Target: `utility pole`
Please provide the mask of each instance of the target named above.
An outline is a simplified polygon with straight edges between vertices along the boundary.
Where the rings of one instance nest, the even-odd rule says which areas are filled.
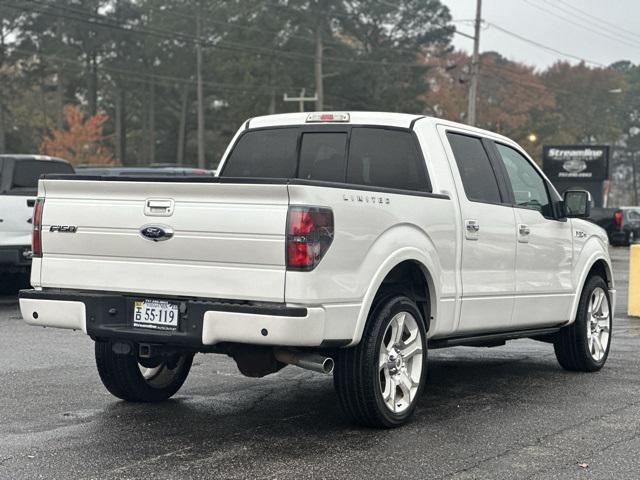
[[[315,34],[315,49],[314,68],[315,78],[316,96],[315,107],[316,111],[322,111],[324,108],[323,67],[323,49],[322,28],[323,22],[321,17],[317,24]]]
[[[638,153],[637,151],[632,153],[632,163],[633,185],[633,189],[634,206],[639,206],[638,199],[639,201],[638,197],[637,174],[637,162],[636,158]]]
[[[299,102],[299,111],[304,113],[304,102],[318,102],[318,96],[317,92],[313,97],[305,97],[306,91],[304,87],[300,93],[300,97],[290,97],[285,92],[283,99],[286,102]]]
[[[472,126],[476,126],[476,102],[478,85],[479,67],[479,51],[480,29],[482,20],[481,15],[481,6],[482,0],[477,0],[475,24],[474,29],[474,44],[471,71],[471,80],[468,99],[468,118],[467,123]]]
[[[204,102],[203,89],[202,66],[202,3],[200,0],[199,5],[199,10],[196,19],[196,28],[197,42],[196,47],[197,67],[197,151],[198,167],[204,169],[206,166],[204,138],[205,129],[204,120]]]

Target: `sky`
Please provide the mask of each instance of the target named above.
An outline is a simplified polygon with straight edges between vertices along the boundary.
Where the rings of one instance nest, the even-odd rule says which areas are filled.
[[[573,63],[583,59],[593,66],[608,65],[619,60],[628,60],[640,65],[640,0],[482,0],[482,17],[486,23],[480,34],[480,51],[496,51],[510,60],[517,61],[543,69],[559,60],[566,60]],[[476,0],[441,0],[449,9],[459,31],[473,35],[473,20],[475,16]],[[473,47],[473,40],[455,34],[453,41],[455,47],[470,53]],[[571,56],[567,57],[531,44],[499,30],[498,27]]]

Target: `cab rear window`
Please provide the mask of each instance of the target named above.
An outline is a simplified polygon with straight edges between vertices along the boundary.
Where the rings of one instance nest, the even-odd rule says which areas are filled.
[[[249,131],[242,135],[231,152],[220,177],[280,178],[286,179],[295,178],[368,186],[427,192],[431,191],[425,163],[413,134],[407,130],[373,127],[347,127],[337,130],[311,130],[299,127],[289,127]]]
[[[11,190],[22,189],[37,189],[39,179],[41,175],[53,173],[74,173],[71,166],[63,162],[40,160],[24,160],[16,162],[14,169]]]
[[[73,168],[70,164],[60,161],[33,159],[21,159],[9,157],[4,157],[2,164],[2,175],[0,179],[3,194],[14,195],[33,195],[37,192],[38,182],[41,175],[54,173],[67,174],[74,174]]]
[[[294,129],[273,129],[248,132],[241,137],[235,146],[224,168],[224,176],[231,177],[276,178],[295,178],[297,165],[297,145],[298,131]]]

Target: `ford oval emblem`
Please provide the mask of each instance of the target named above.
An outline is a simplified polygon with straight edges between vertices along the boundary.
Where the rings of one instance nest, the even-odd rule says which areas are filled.
[[[173,231],[170,227],[158,225],[148,225],[140,228],[140,233],[143,237],[147,239],[155,242],[164,241],[170,239],[173,235]]]

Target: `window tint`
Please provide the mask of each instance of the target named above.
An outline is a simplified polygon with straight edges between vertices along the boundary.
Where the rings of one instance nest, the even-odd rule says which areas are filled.
[[[552,216],[553,212],[545,184],[544,180],[527,159],[517,151],[510,147],[500,144],[496,144],[499,153],[504,164],[512,187],[516,205],[536,210],[540,212],[545,216]]]
[[[223,175],[227,177],[281,178],[295,178],[297,160],[296,153],[298,129],[285,129],[278,129],[260,130],[246,133],[240,139],[230,155],[224,168]]]
[[[298,177],[302,179],[331,181],[338,182],[344,182],[345,174],[345,161],[347,137],[347,133],[333,133],[325,132],[323,133],[305,133],[302,137]]]
[[[37,160],[16,160],[14,168],[11,190],[36,190],[39,178],[42,175],[52,173],[74,173],[72,168],[69,164],[57,161]]]
[[[347,182],[354,184],[422,191],[430,191],[430,186],[426,174],[425,165],[419,154],[413,137],[410,132],[377,128],[353,128],[350,141],[350,148],[347,172]]]
[[[459,170],[466,195],[469,200],[474,201],[492,203],[500,203],[501,199],[495,174],[489,158],[479,138],[453,133],[448,133],[447,135]]]

